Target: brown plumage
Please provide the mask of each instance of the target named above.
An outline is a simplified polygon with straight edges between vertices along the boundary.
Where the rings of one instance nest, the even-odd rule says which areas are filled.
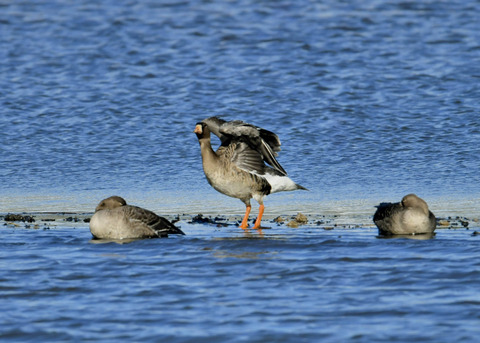
[[[166,237],[170,234],[184,234],[180,229],[175,226],[166,219],[157,215],[153,212],[136,206],[127,205],[126,201],[122,198],[118,196],[112,196],[101,201],[96,208],[95,212],[90,221],[90,231],[95,238],[104,239],[128,239],[151,238]]]
[[[264,211],[263,198],[271,193],[301,189],[307,189],[295,183],[288,177],[286,172],[276,159],[281,144],[277,135],[272,132],[238,120],[228,122],[216,117],[210,117],[197,124],[194,131],[197,135],[201,149],[203,167],[207,180],[214,189],[226,195],[240,199],[246,206],[246,212],[240,227],[246,228],[251,206],[250,199],[254,198],[260,205],[258,217],[254,225],[255,229],[260,227],[261,219]],[[211,131],[221,139],[221,145],[216,152],[212,149],[210,135]]]
[[[402,198],[402,201],[398,203],[382,203],[379,205],[373,219],[379,230],[379,235],[397,235],[428,234],[433,233],[436,227],[436,219],[433,213],[430,211],[426,202],[414,194],[408,194]]]

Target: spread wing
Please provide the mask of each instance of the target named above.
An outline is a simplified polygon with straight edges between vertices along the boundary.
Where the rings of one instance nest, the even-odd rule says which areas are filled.
[[[237,157],[235,160],[237,164],[252,168],[258,171],[258,157],[270,165],[282,175],[286,176],[288,174],[275,158],[280,150],[281,143],[277,135],[272,132],[239,120],[230,121],[228,122],[222,119],[216,117],[212,117],[204,120],[212,132],[220,138],[223,147],[235,143],[240,142],[241,144],[237,146]],[[250,151],[242,144],[246,144],[251,151]]]
[[[258,151],[251,149],[247,143],[239,141],[231,144],[230,148],[232,149],[231,161],[241,169],[261,175],[265,174],[265,165],[262,156]]]

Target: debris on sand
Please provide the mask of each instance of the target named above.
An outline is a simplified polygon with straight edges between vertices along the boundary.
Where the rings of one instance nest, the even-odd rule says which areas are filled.
[[[77,217],[68,217],[63,220],[65,221],[78,223],[76,222],[80,222],[80,219]]]
[[[210,217],[204,217],[203,214],[199,214],[195,216],[187,223],[194,224],[212,224],[217,226],[218,227],[222,227],[230,225],[224,221],[227,219],[220,217],[216,217],[213,219]]]
[[[299,227],[299,223],[294,220],[290,221],[288,224],[287,222],[287,226],[293,228],[297,228]]]
[[[308,217],[301,213],[298,213],[295,219],[298,222],[304,224],[308,223]]]
[[[437,226],[442,227],[440,228],[456,229],[460,229],[464,228],[468,230],[469,228],[470,222],[476,223],[476,219],[469,219],[464,217],[460,217],[458,216],[456,217],[438,218],[437,221]]]
[[[212,218],[204,217],[203,214],[199,214],[195,216],[194,216],[190,222],[189,223],[203,224],[208,223],[212,223],[214,222],[210,219]]]
[[[7,214],[4,218],[5,221],[9,222],[13,222],[18,221],[31,223],[36,221],[35,220],[32,216],[25,215],[25,216],[18,214]]]
[[[296,217],[287,224],[287,226],[293,228],[297,228],[301,225],[304,225],[308,223],[308,219],[304,214],[300,213],[298,213]]]

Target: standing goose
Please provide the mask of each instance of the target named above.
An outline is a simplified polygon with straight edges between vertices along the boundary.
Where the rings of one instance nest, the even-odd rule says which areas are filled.
[[[126,201],[122,198],[118,196],[112,196],[101,201],[95,210],[95,212],[90,221],[90,230],[94,238],[103,239],[130,239],[149,238],[166,237],[170,234],[184,234],[180,229],[175,226],[166,219],[157,215],[153,212],[136,206],[127,205]]]
[[[428,205],[425,201],[414,194],[408,194],[402,198],[402,201],[398,203],[381,203],[378,207],[373,219],[379,230],[379,234],[387,236],[392,235],[402,235],[427,234],[433,233],[436,227],[436,219],[433,213],[429,211]]]
[[[238,120],[228,122],[216,117],[210,117],[196,124],[195,131],[200,144],[204,173],[211,186],[218,191],[228,196],[240,199],[246,206],[246,211],[240,227],[244,229],[248,227],[248,219],[251,209],[250,199],[254,198],[259,204],[259,213],[253,228],[259,229],[264,211],[263,199],[267,194],[283,191],[291,191],[305,188],[297,184],[288,177],[286,172],[276,159],[281,144],[277,135],[272,132]],[[210,136],[211,132],[220,138],[221,144],[216,152],[212,149]]]

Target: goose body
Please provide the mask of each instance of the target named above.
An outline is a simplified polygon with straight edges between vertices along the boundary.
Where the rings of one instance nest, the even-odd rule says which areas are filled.
[[[95,212],[90,221],[90,230],[94,238],[103,239],[130,239],[151,238],[166,237],[170,234],[184,234],[180,229],[175,226],[166,219],[157,215],[153,212],[136,206],[127,205],[123,198],[116,196],[112,196],[101,201],[95,210]]]
[[[263,199],[266,195],[277,192],[301,189],[306,190],[288,177],[286,172],[276,159],[281,144],[277,135],[267,130],[237,120],[228,122],[216,117],[210,117],[197,124],[194,131],[197,135],[201,150],[203,169],[208,182],[214,189],[228,196],[240,199],[246,206],[246,212],[240,227],[247,228],[248,217],[251,209],[250,199],[255,199],[260,205],[259,214],[253,228],[259,228],[264,210]],[[220,138],[221,145],[215,152],[211,145],[210,133],[213,133]]]
[[[430,211],[426,202],[414,194],[405,195],[400,203],[381,203],[378,207],[373,219],[379,230],[379,234],[387,236],[392,235],[401,235],[428,234],[433,233],[436,227],[436,219],[433,213]]]

